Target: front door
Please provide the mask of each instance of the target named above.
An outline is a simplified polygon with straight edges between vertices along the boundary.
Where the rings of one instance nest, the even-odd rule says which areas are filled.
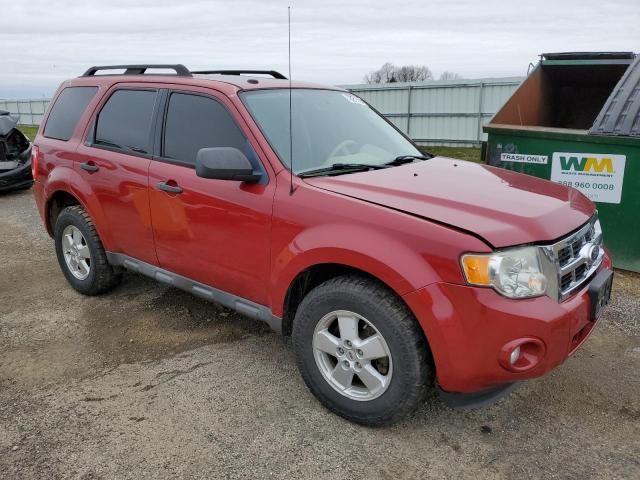
[[[152,161],[149,171],[149,185],[151,212],[156,251],[160,267],[189,278],[264,305],[268,304],[266,284],[268,280],[270,231],[274,186],[245,133],[240,127],[241,117],[232,115],[234,107],[223,97],[218,98],[198,91],[171,91],[167,96],[159,156]],[[254,171],[262,171],[263,181],[251,184],[235,181],[199,178],[194,170],[197,150],[208,147],[235,147],[242,151],[254,165]]]
[[[85,181],[84,185],[91,189],[83,196],[96,198],[93,214],[100,217],[100,223],[106,230],[100,234],[104,237],[106,247],[112,251],[125,254],[152,264],[157,264],[154,248],[149,205],[148,180],[148,171],[151,160],[152,130],[151,126],[158,95],[155,89],[119,87],[108,95],[106,102],[99,108],[86,142],[78,147],[74,168]]]

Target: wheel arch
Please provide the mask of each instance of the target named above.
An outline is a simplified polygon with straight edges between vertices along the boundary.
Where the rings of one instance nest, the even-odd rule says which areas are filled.
[[[102,208],[90,185],[84,180],[74,171],[68,171],[62,178],[49,182],[46,188],[46,199],[44,212],[46,229],[50,236],[53,236],[55,225],[55,220],[64,207],[75,205],[80,205],[90,217],[105,249],[112,250],[114,243],[108,233],[108,229],[103,229],[102,226],[106,224]]]
[[[52,238],[54,235],[54,229],[57,218],[63,209],[69,206],[77,205],[84,206],[77,197],[66,190],[59,189],[53,192],[46,201],[45,210],[45,225],[48,233]]]
[[[384,279],[362,268],[348,264],[327,262],[310,265],[297,273],[289,284],[284,296],[282,306],[282,334],[289,337],[292,331],[293,323],[298,307],[306,295],[315,287],[335,277],[349,275],[364,277],[380,285],[385,288],[402,302],[415,318],[415,313],[410,306],[404,299],[402,291],[397,288],[405,287],[395,281],[395,287]],[[424,331],[425,341],[429,344]],[[416,323],[420,324],[416,317]]]

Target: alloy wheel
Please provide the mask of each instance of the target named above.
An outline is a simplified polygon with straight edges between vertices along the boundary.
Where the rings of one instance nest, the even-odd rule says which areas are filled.
[[[370,401],[382,395],[388,389],[392,375],[392,360],[389,348],[381,333],[364,317],[351,311],[339,310],[328,313],[322,317],[315,328],[313,339],[313,352],[316,364],[325,380],[337,391],[349,399],[360,401]]]
[[[67,267],[74,277],[80,280],[84,280],[89,276],[91,268],[91,256],[88,244],[80,230],[75,225],[69,225],[63,230],[62,239],[62,250],[65,262]]]

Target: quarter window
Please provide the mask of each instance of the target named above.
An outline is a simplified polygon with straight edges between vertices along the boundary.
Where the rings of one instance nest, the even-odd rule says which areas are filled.
[[[253,150],[241,131],[225,107],[217,101],[207,97],[190,94],[174,93],[170,96],[165,126],[163,152],[165,158],[191,164],[195,164],[197,152],[202,148],[213,147],[234,147],[243,152],[256,167],[257,160]]]
[[[47,137],[65,141],[70,139],[77,124],[80,118],[97,91],[97,87],[67,87],[61,92],[52,108],[47,120],[44,131],[44,136]]]
[[[97,118],[94,143],[100,145],[141,153],[149,153],[151,124],[156,97],[156,91],[148,90],[118,90],[113,93],[104,106]]]

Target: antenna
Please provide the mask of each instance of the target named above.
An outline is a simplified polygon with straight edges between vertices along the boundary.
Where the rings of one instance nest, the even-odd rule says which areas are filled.
[[[292,195],[294,190],[293,183],[293,144],[292,121],[292,101],[291,66],[291,6],[288,6],[288,68],[289,90],[289,130],[290,162],[290,188],[289,195]]]

